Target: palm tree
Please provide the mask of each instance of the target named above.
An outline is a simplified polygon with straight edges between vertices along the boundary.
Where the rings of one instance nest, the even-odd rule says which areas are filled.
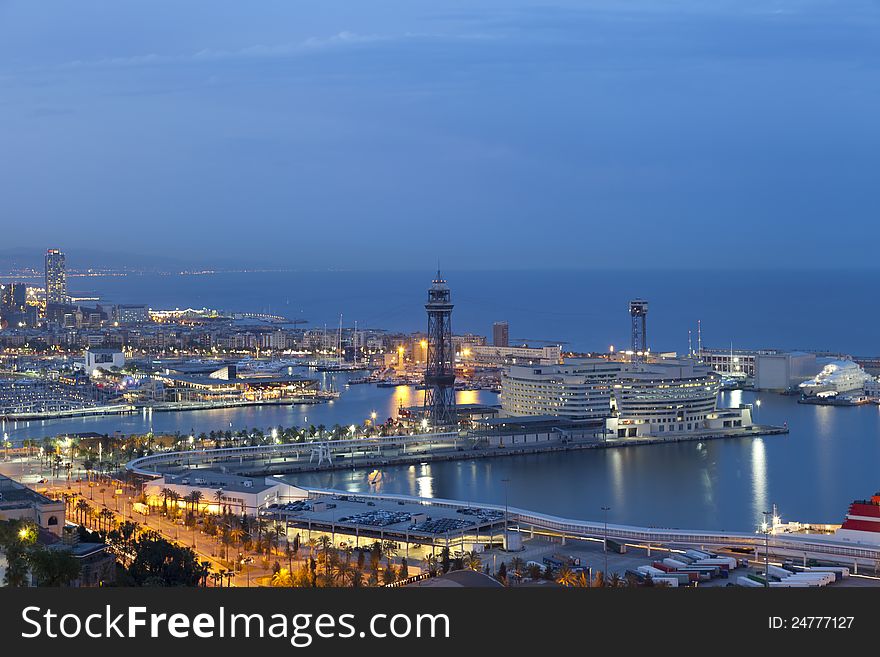
[[[423,562],[424,568],[432,577],[436,575],[438,566],[436,555],[429,553],[424,557]]]
[[[168,499],[171,498],[174,491],[166,487],[161,488],[161,493],[163,497],[163,512],[167,514]]]
[[[329,536],[325,535],[321,535],[318,540],[318,544],[323,552],[323,557],[325,568],[325,576],[329,576],[329,556],[328,558],[329,551],[332,546],[332,541]]]
[[[462,562],[465,568],[476,571],[481,571],[482,561],[480,554],[474,551],[468,551],[463,554]]]
[[[175,517],[179,508],[177,503],[181,499],[181,495],[172,489],[168,494],[168,499],[170,499],[172,503],[173,512],[171,517]]]
[[[353,570],[351,567],[350,562],[346,561],[339,561],[335,564],[334,575],[342,586],[346,586],[346,580],[350,578],[353,574]]]
[[[556,579],[556,582],[563,586],[569,587],[570,586],[574,586],[576,582],[576,575],[572,569],[567,565],[564,565],[559,568]]]
[[[115,520],[115,516],[113,512],[106,508],[101,510],[98,516],[102,523],[102,527],[104,532],[106,533],[114,520]]]
[[[81,499],[76,503],[75,507],[79,524],[83,524],[83,522],[91,508],[87,501],[85,499]]]
[[[204,495],[199,491],[194,489],[188,496],[188,502],[192,504],[193,513],[198,513],[198,506],[202,499]]]
[[[618,573],[613,573],[609,579],[609,585],[614,588],[622,587],[623,583],[623,580]]]
[[[293,579],[290,571],[286,569],[280,569],[274,573],[271,579],[271,585],[277,587],[291,587],[293,584]]]
[[[517,556],[512,558],[510,564],[511,571],[517,581],[522,578],[525,568],[525,563],[523,559]]]
[[[222,488],[215,491],[214,497],[217,503],[219,513],[221,509],[225,510],[225,505],[222,504],[225,499],[225,496]]]

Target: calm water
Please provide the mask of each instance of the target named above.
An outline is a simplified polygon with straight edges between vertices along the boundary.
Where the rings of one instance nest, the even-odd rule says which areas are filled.
[[[689,527],[750,531],[761,521],[761,513],[776,503],[784,520],[840,523],[850,501],[872,494],[880,485],[880,410],[875,406],[844,408],[799,405],[795,398],[769,394],[730,392],[722,394],[722,405],[760,401],[754,412],[756,422],[781,425],[786,421],[792,431],[787,435],[525,456],[395,467],[384,470],[379,490],[383,492],[504,503],[504,479],[509,479],[508,496],[511,505],[574,518],[601,519],[601,506],[610,506],[609,522],[685,528]],[[295,480],[305,485],[330,487],[359,492],[377,489],[367,484],[367,471],[359,470],[296,476]]]
[[[746,271],[617,271],[455,272],[446,272],[455,304],[453,327],[458,332],[490,334],[493,320],[509,320],[512,341],[540,340],[569,343],[572,348],[594,350],[629,344],[628,301],[640,295],[650,301],[648,340],[654,351],[686,351],[688,328],[696,332],[697,320],[702,320],[704,345],[718,347],[816,349],[871,355],[880,353],[875,327],[880,319],[880,308],[863,302],[875,296],[876,272]],[[155,308],[204,307],[245,311],[265,311],[308,320],[311,327],[337,326],[341,312],[347,325],[409,331],[425,329],[424,301],[433,271],[428,266],[424,272],[338,272],[243,273],[207,275],[137,275],[122,277],[77,277],[68,282],[73,295],[96,296],[115,303],[145,303]]]
[[[462,462],[389,469],[382,490],[481,501],[504,502],[503,479],[508,478],[510,504],[573,517],[599,519],[601,505],[611,506],[610,521],[666,526],[750,530],[760,521],[761,513],[776,502],[784,519],[839,523],[850,500],[873,493],[880,485],[880,411],[877,407],[839,408],[799,405],[794,398],[762,394],[754,415],[757,423],[790,424],[790,435]],[[874,297],[875,275],[865,272],[654,272],[563,271],[557,272],[448,272],[456,306],[452,321],[456,332],[490,333],[493,320],[509,319],[512,340],[562,340],[579,349],[605,349],[610,344],[625,345],[628,338],[627,301],[641,295],[650,301],[648,339],[654,350],[687,350],[687,331],[702,319],[704,344],[719,347],[770,347],[839,350],[863,355],[880,353],[875,329],[880,309],[862,301]],[[423,330],[425,322],[422,306],[431,271],[420,273],[315,272],[178,276],[145,275],[116,278],[71,278],[72,294],[100,296],[111,302],[146,303],[154,307],[211,307],[233,310],[267,311],[310,320],[310,326],[335,325],[343,312],[347,324],[401,330]],[[233,409],[29,423],[2,427],[15,439],[73,432],[195,431],[313,424],[360,423],[375,410],[383,420],[401,405],[420,404],[423,394],[410,388],[380,389],[352,385],[334,405]],[[366,491],[366,473],[357,471],[301,477],[303,483]],[[458,393],[460,402],[497,402],[492,393]],[[753,402],[753,394],[725,393],[722,403]],[[344,385],[345,374],[323,384]],[[860,308],[857,321],[851,309]]]
[[[0,422],[0,431],[6,431],[14,441],[83,432],[111,433],[118,431],[124,434],[153,432],[158,433],[197,433],[215,430],[258,428],[264,430],[273,427],[324,425],[329,428],[338,423],[342,425],[359,424],[376,412],[379,423],[395,415],[401,406],[417,406],[424,402],[424,392],[408,385],[394,388],[378,388],[374,385],[355,385],[344,387],[348,378],[360,376],[364,373],[312,373],[307,375],[320,379],[323,388],[343,391],[340,398],[331,402],[313,405],[245,407],[198,411],[150,413],[28,422]],[[456,402],[464,404],[477,403],[498,404],[498,395],[487,391],[457,391]]]
[[[850,500],[872,494],[880,485],[880,409],[875,406],[840,408],[798,404],[794,397],[733,391],[721,394],[721,406],[753,402],[755,422],[780,425],[787,422],[791,431],[788,435],[595,450],[386,468],[379,491],[499,503],[504,503],[504,479],[509,479],[509,504],[575,518],[598,519],[601,506],[610,506],[609,521],[660,526],[750,530],[760,521],[761,513],[776,502],[784,519],[818,522],[840,522]],[[401,406],[420,404],[424,394],[408,386],[386,389],[368,385],[343,386],[348,374],[325,374],[324,385],[342,386],[343,394],[335,403],[309,406],[248,408],[6,424],[2,427],[14,439],[87,431],[132,433],[137,432],[207,432],[213,429],[268,428],[277,426],[361,423],[374,409],[382,420]],[[355,492],[371,491],[365,470],[298,475],[291,479],[303,485],[338,488]],[[497,396],[490,392],[457,392],[459,403],[497,403]]]

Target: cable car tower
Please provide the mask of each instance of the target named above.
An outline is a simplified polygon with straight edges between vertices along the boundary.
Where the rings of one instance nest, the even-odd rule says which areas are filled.
[[[455,406],[455,388],[454,349],[452,341],[451,314],[453,307],[450,289],[438,270],[437,275],[428,291],[428,301],[425,305],[428,321],[428,341],[425,377],[425,397],[424,404],[425,416],[434,428],[457,425],[457,416]]]

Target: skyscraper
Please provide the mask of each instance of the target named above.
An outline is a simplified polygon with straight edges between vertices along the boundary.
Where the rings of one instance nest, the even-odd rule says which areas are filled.
[[[425,376],[425,385],[426,389],[424,407],[427,416],[434,427],[456,425],[457,417],[455,407],[455,389],[454,348],[452,340],[451,319],[452,307],[450,290],[439,271],[428,292],[428,301],[425,305],[428,318],[427,358]]]
[[[500,347],[509,347],[509,325],[507,321],[498,321],[493,324],[493,346]]]
[[[45,280],[46,300],[47,304],[63,304],[68,302],[66,279],[65,260],[64,253],[58,249],[48,249],[45,258]]]

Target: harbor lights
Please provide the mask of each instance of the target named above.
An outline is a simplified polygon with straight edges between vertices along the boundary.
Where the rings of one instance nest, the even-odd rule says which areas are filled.
[[[768,526],[767,519],[770,515],[775,527],[775,524],[778,519],[771,511],[763,511],[762,513],[764,517],[761,527],[765,537],[765,588],[769,588],[769,537],[773,527]]]
[[[603,543],[604,561],[603,582],[603,586],[608,572],[608,561],[607,538],[607,527],[608,523],[607,518],[610,507],[606,506],[602,506],[601,509],[604,514],[604,524]]]

